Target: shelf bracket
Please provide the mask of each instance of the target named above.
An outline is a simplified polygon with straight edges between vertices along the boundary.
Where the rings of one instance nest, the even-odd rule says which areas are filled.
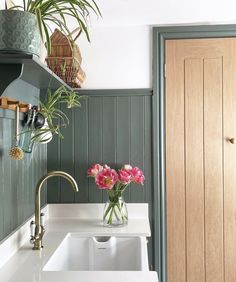
[[[10,64],[0,63],[0,96],[2,96],[2,95],[6,89],[12,82],[21,77],[21,76],[23,72],[23,64]]]

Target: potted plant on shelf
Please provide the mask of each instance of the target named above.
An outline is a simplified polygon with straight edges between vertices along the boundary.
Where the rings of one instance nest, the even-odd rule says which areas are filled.
[[[21,0],[21,3],[19,4],[13,0],[5,0],[6,9],[0,11],[0,52],[11,53],[19,53],[34,54],[39,56],[40,52],[40,38],[45,44],[49,55],[51,50],[50,30],[50,26],[57,26],[61,32],[69,38],[69,42],[73,42],[70,30],[68,26],[67,21],[69,18],[76,21],[81,31],[85,33],[86,37],[90,42],[87,20],[91,12],[99,16],[101,15],[99,8],[94,0]]]

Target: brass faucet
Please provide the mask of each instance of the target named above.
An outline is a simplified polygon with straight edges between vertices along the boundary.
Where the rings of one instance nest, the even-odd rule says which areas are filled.
[[[52,171],[47,174],[40,179],[38,183],[36,188],[35,201],[35,223],[33,220],[31,223],[31,243],[34,244],[33,250],[39,250],[43,248],[42,243],[42,239],[45,232],[45,229],[42,223],[42,218],[43,214],[40,213],[41,207],[40,208],[41,198],[41,190],[43,185],[46,180],[50,178],[55,176],[59,176],[64,178],[68,180],[72,187],[75,192],[78,192],[78,188],[77,184],[75,180],[72,176],[65,172],[61,171]],[[34,229],[33,233],[32,229]]]

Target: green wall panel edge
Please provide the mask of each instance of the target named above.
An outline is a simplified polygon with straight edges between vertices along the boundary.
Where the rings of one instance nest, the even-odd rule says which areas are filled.
[[[111,96],[112,97],[131,96],[152,96],[153,94],[153,92],[151,88],[146,88],[142,89],[98,89],[100,90],[92,89],[75,89],[78,93],[80,95],[94,96],[103,97]]]

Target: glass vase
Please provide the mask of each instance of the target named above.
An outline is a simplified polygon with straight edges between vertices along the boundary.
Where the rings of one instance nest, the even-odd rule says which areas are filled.
[[[31,108],[28,112],[27,115],[27,119],[25,124],[20,135],[20,140],[19,145],[25,153],[31,153],[33,148],[34,143],[32,139],[32,137],[34,129],[34,122],[36,114],[36,110],[35,108]]]
[[[103,225],[109,227],[123,226],[127,224],[128,222],[128,213],[126,204],[123,198],[124,197],[116,197],[112,198],[109,198],[106,203],[104,208],[103,217]]]

